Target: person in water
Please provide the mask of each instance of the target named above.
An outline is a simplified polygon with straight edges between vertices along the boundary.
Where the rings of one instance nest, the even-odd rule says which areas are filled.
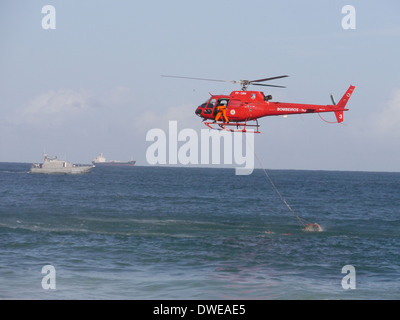
[[[306,226],[304,230],[307,231],[311,231],[311,232],[315,231],[320,232],[322,231],[322,229],[319,224],[315,223],[313,224],[306,224]]]

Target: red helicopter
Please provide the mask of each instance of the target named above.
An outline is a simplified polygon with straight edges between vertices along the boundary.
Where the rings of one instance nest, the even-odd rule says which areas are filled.
[[[265,95],[260,91],[247,91],[247,86],[252,85],[286,88],[283,86],[263,84],[262,82],[288,77],[288,75],[284,75],[255,80],[245,80],[233,81],[197,78],[162,75],[164,77],[168,77],[212,81],[238,83],[242,86],[241,91],[232,91],[230,95],[213,95],[204,103],[197,107],[195,114],[201,117],[206,125],[210,128],[214,129],[245,132],[248,127],[256,128],[255,133],[260,133],[259,128],[258,119],[267,116],[271,116],[295,114],[315,113],[334,112],[338,123],[343,122],[343,111],[348,111],[345,107],[356,86],[351,85],[341,99],[337,105],[332,94],[331,97],[333,105],[322,105],[276,102],[272,102],[272,95]],[[226,117],[221,115],[223,108]],[[217,115],[222,117],[216,119]]]

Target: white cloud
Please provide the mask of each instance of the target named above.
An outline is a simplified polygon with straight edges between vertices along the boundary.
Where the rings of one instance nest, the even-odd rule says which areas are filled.
[[[383,134],[388,134],[386,133],[395,134],[400,134],[400,88],[393,91],[393,95],[384,108],[380,113],[375,116],[375,127],[377,132]]]
[[[49,124],[58,126],[64,124],[73,122],[74,123],[87,121],[87,124],[91,123],[96,120],[102,122],[106,119],[110,121],[114,118],[118,119],[118,110],[132,103],[133,97],[130,89],[120,86],[103,93],[99,97],[87,92],[64,89],[52,90],[38,95],[34,97],[24,106],[15,109],[14,113],[7,118],[9,122],[15,124],[28,124],[36,126],[48,125]]]
[[[201,129],[201,119],[195,115],[195,109],[192,105],[186,104],[172,107],[168,108],[165,113],[158,113],[151,111],[147,112],[142,115],[138,124],[138,129],[143,131],[155,128],[167,129],[170,121],[177,121],[179,129],[188,128]]]
[[[107,95],[104,97],[104,101],[109,104],[112,105],[122,105],[128,103],[130,103],[135,100],[134,94],[130,88],[122,86],[118,86],[114,88],[109,92],[105,94]]]
[[[88,99],[89,101],[89,95],[69,90],[62,89],[55,91],[53,90],[49,92],[41,94],[31,100],[26,108],[22,111],[21,115],[24,120],[29,122],[33,121],[34,122],[51,117],[59,119],[60,117],[63,118],[74,116],[87,110],[89,106]]]

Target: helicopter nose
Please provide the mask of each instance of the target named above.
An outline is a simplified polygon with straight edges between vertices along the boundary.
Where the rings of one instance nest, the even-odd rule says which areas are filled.
[[[195,112],[196,115],[200,116],[200,115],[202,111],[202,109],[201,108],[197,108]]]

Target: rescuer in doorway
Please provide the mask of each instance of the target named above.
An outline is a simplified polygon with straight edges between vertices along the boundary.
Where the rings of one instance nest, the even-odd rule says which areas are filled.
[[[226,122],[229,123],[229,121],[227,117],[226,112],[227,107],[226,105],[226,101],[222,101],[220,106],[219,104],[218,108],[217,106],[218,112],[215,118],[215,121],[218,121],[222,114]]]

